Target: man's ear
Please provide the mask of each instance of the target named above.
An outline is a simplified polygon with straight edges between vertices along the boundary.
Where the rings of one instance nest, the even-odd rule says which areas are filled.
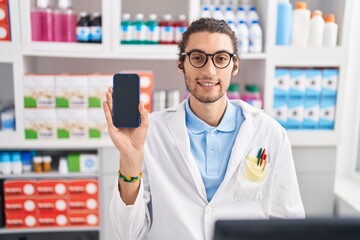
[[[183,62],[182,64],[179,60],[178,62],[178,72],[180,73],[184,73],[184,67]]]
[[[238,58],[235,59],[237,60],[235,60],[232,72],[232,76],[238,75],[237,74],[239,70],[239,67],[240,63]]]

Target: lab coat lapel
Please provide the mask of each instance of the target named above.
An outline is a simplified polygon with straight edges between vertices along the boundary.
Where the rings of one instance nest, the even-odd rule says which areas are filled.
[[[183,160],[184,166],[181,162],[177,163],[180,169],[182,176],[183,174],[188,179],[193,179],[194,182],[198,191],[202,197],[204,201],[207,201],[205,188],[200,172],[196,163],[191,153],[190,148],[190,142],[186,127],[185,118],[185,100],[179,105],[175,108],[167,110],[173,114],[170,121],[168,121],[168,128],[177,146],[179,151],[179,155]],[[192,176],[186,176],[189,172]]]
[[[249,106],[239,103],[243,110],[244,118],[245,118],[240,128],[233,147],[229,161],[227,171],[224,180],[225,183],[229,181],[229,180],[233,175],[235,171],[238,167],[242,160],[245,159],[247,150],[249,148],[256,131],[256,125],[252,113],[260,110],[249,108]]]

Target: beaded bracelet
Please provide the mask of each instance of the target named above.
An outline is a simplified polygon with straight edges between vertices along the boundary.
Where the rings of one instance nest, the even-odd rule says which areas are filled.
[[[128,182],[132,183],[138,181],[136,180],[140,180],[143,175],[143,172],[140,172],[139,176],[132,176],[134,177],[126,176],[121,174],[121,173],[119,169],[118,174],[119,179],[123,180],[124,182]]]

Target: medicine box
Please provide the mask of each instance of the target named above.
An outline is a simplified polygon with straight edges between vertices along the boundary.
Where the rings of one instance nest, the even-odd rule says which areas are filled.
[[[56,138],[56,114],[55,109],[24,109],[24,119],[25,135],[25,139],[34,139],[47,140]]]
[[[305,92],[306,76],[306,70],[304,69],[291,69],[290,71],[289,90],[289,99],[303,100]]]
[[[55,80],[56,108],[88,108],[88,98],[87,94],[88,90],[88,75],[56,75]]]
[[[286,101],[288,97],[289,93],[289,82],[290,80],[289,69],[285,68],[278,68],[275,70],[274,89],[274,101]]]
[[[88,104],[89,108],[101,108],[102,106],[102,102],[107,99],[106,98],[106,91],[107,93],[109,86],[110,88],[113,84],[113,75],[99,74],[88,75]]]
[[[24,108],[55,108],[55,75],[25,75],[24,78]]]

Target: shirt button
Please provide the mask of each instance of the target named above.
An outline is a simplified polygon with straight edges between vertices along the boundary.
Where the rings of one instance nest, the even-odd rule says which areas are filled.
[[[214,136],[215,135],[214,131],[211,131],[211,136]]]
[[[212,150],[209,152],[213,155],[214,154],[214,150]]]
[[[211,213],[212,212],[212,208],[208,206],[207,208],[206,206],[205,212],[207,213]]]

